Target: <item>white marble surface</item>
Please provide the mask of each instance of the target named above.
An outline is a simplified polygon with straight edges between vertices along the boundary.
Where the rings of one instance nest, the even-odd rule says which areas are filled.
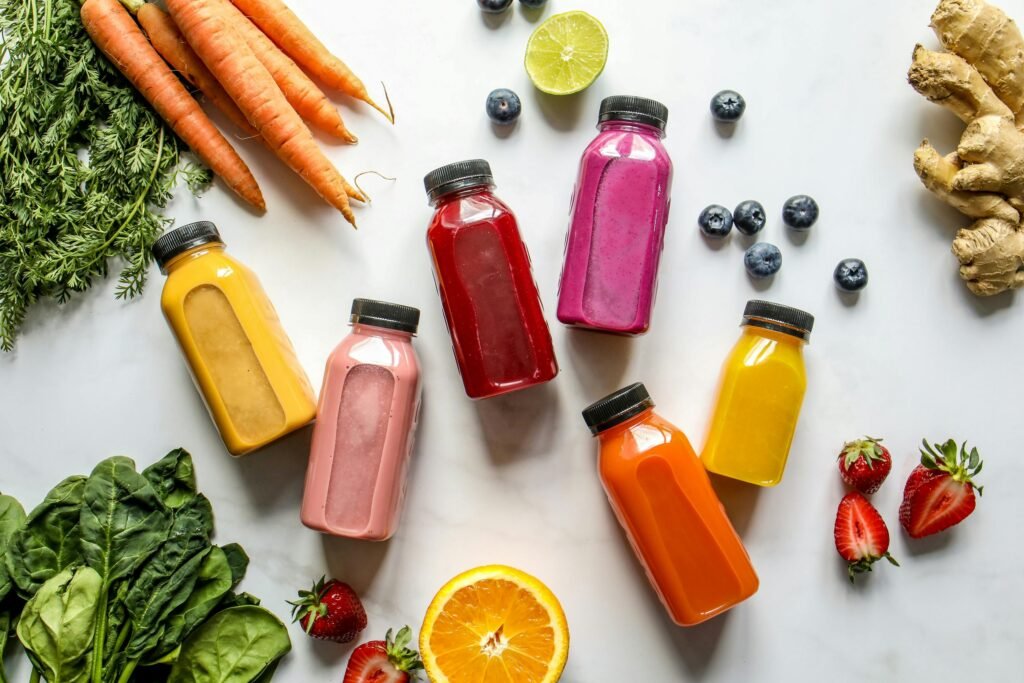
[[[610,30],[611,60],[597,84],[576,99],[545,99],[531,88],[520,62],[535,19],[516,9],[496,25],[483,20],[471,0],[376,2],[290,0],[295,9],[372,85],[383,78],[393,96],[399,124],[392,130],[364,107],[344,112],[362,141],[357,148],[330,147],[330,155],[350,175],[371,168],[399,178],[394,184],[364,179],[377,202],[358,213],[361,229],[356,233],[254,143],[239,145],[261,180],[270,210],[255,218],[218,185],[199,201],[182,195],[172,207],[180,223],[200,217],[218,222],[233,253],[260,274],[314,384],[320,383],[325,356],[346,332],[347,309],[355,295],[395,300],[424,310],[418,345],[426,375],[426,405],[404,522],[391,543],[371,544],[325,538],[300,526],[298,516],[309,429],[247,459],[232,460],[222,448],[158,310],[159,273],[139,301],[117,303],[110,281],[64,307],[38,306],[30,316],[16,352],[0,358],[0,488],[34,505],[57,480],[118,452],[147,463],[180,444],[194,453],[202,488],[216,504],[219,540],[242,542],[254,559],[244,586],[282,616],[295,589],[324,572],[351,582],[365,597],[372,637],[408,622],[417,628],[432,594],[451,575],[476,565],[501,561],[541,576],[564,602],[573,640],[565,683],[636,681],[1024,681],[1020,650],[1024,511],[1015,482],[1024,479],[1019,408],[1024,301],[973,298],[959,282],[948,244],[963,219],[925,194],[911,170],[912,151],[924,135],[949,150],[962,130],[953,116],[921,100],[904,81],[912,46],[935,43],[927,26],[933,0],[838,2],[723,0],[551,0],[545,13],[585,7]],[[619,92],[657,97],[671,108],[667,144],[676,164],[674,199],[653,332],[635,341],[552,328],[563,373],[546,388],[480,404],[465,399],[455,368],[422,240],[429,214],[419,179],[435,165],[478,155],[491,160],[501,196],[517,211],[549,313],[554,309],[569,198],[579,154],[593,134],[599,99]],[[645,380],[664,414],[701,443],[719,366],[735,338],[743,303],[760,296],[806,308],[819,318],[808,353],[809,393],[785,481],[772,491],[715,482],[763,580],[751,601],[704,626],[686,630],[673,627],[650,591],[607,506],[595,474],[595,449],[578,413],[587,402],[630,381]],[[842,491],[833,460],[843,440],[865,433],[885,436],[895,455],[894,475],[875,499],[890,527],[901,568],[885,567],[851,587],[832,545],[833,515]],[[900,492],[922,436],[969,438],[986,456],[984,497],[973,517],[951,533],[912,544],[897,526]],[[735,204],[746,197],[762,200],[772,218],[762,237],[782,247],[785,267],[769,286],[755,286],[742,270],[742,239],[711,249],[696,231],[695,216],[707,203]],[[348,648],[310,642],[293,628],[295,650],[279,671],[281,682],[340,681]],[[525,100],[522,120],[509,136],[495,134],[482,111],[487,92],[500,85],[515,88]],[[781,202],[795,192],[815,195],[823,211],[805,244],[796,244],[780,223]],[[719,136],[706,110],[711,95],[726,86],[743,92],[749,107],[733,138]],[[836,261],[856,255],[868,262],[872,283],[856,303],[840,299],[830,279]],[[1004,7],[1024,20],[1024,2],[1004,0]]]

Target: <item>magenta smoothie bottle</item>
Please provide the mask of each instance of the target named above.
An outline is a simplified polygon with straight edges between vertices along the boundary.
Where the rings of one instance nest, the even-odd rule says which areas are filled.
[[[419,413],[421,390],[419,363],[412,342],[421,315],[417,308],[358,298],[352,304],[352,331],[329,356],[320,396],[300,517],[306,526],[332,535],[371,540],[386,540],[395,532],[405,492],[406,478]]]
[[[653,100],[629,96],[614,96],[604,99],[600,106],[599,133],[583,154],[572,201],[571,218],[560,285],[557,318],[566,325],[607,332],[629,335],[643,334],[649,329],[659,266],[670,203],[672,163],[662,142],[668,114],[667,107]]]

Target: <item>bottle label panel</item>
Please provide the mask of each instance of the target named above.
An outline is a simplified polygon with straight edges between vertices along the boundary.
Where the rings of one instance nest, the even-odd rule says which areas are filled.
[[[185,319],[199,356],[212,379],[215,390],[223,403],[229,419],[241,438],[248,442],[261,442],[272,438],[284,428],[286,419],[284,410],[230,302],[220,289],[212,285],[201,285],[188,292],[183,305]]]

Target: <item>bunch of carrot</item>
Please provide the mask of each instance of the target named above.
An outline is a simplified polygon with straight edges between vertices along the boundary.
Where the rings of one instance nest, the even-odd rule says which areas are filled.
[[[272,151],[355,226],[350,200],[365,201],[364,195],[351,185],[320,150],[307,124],[352,144],[357,140],[346,128],[339,112],[305,72],[309,72],[330,87],[369,103],[393,122],[393,115],[373,102],[363,84],[341,60],[334,56],[281,0],[165,0],[168,12],[145,0],[83,0],[80,18],[93,41],[204,163],[247,202],[260,209],[266,208],[263,196],[249,168],[184,87],[175,72],[197,89],[247,136],[258,136]]]

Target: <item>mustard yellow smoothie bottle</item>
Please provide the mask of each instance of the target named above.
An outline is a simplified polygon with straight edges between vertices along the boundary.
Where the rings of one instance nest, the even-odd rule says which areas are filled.
[[[752,300],[747,303],[743,316],[741,337],[724,363],[715,409],[701,458],[706,469],[714,473],[761,486],[774,486],[781,481],[799,416],[806,386],[803,348],[808,341],[814,322],[813,316],[801,310],[765,301]]]
[[[271,303],[255,275],[248,268],[225,253],[225,246],[214,223],[204,221],[186,225],[163,235],[153,246],[154,258],[167,278],[161,297],[161,308],[184,354],[196,384],[230,454],[247,454],[313,421],[317,407],[313,391]]]

